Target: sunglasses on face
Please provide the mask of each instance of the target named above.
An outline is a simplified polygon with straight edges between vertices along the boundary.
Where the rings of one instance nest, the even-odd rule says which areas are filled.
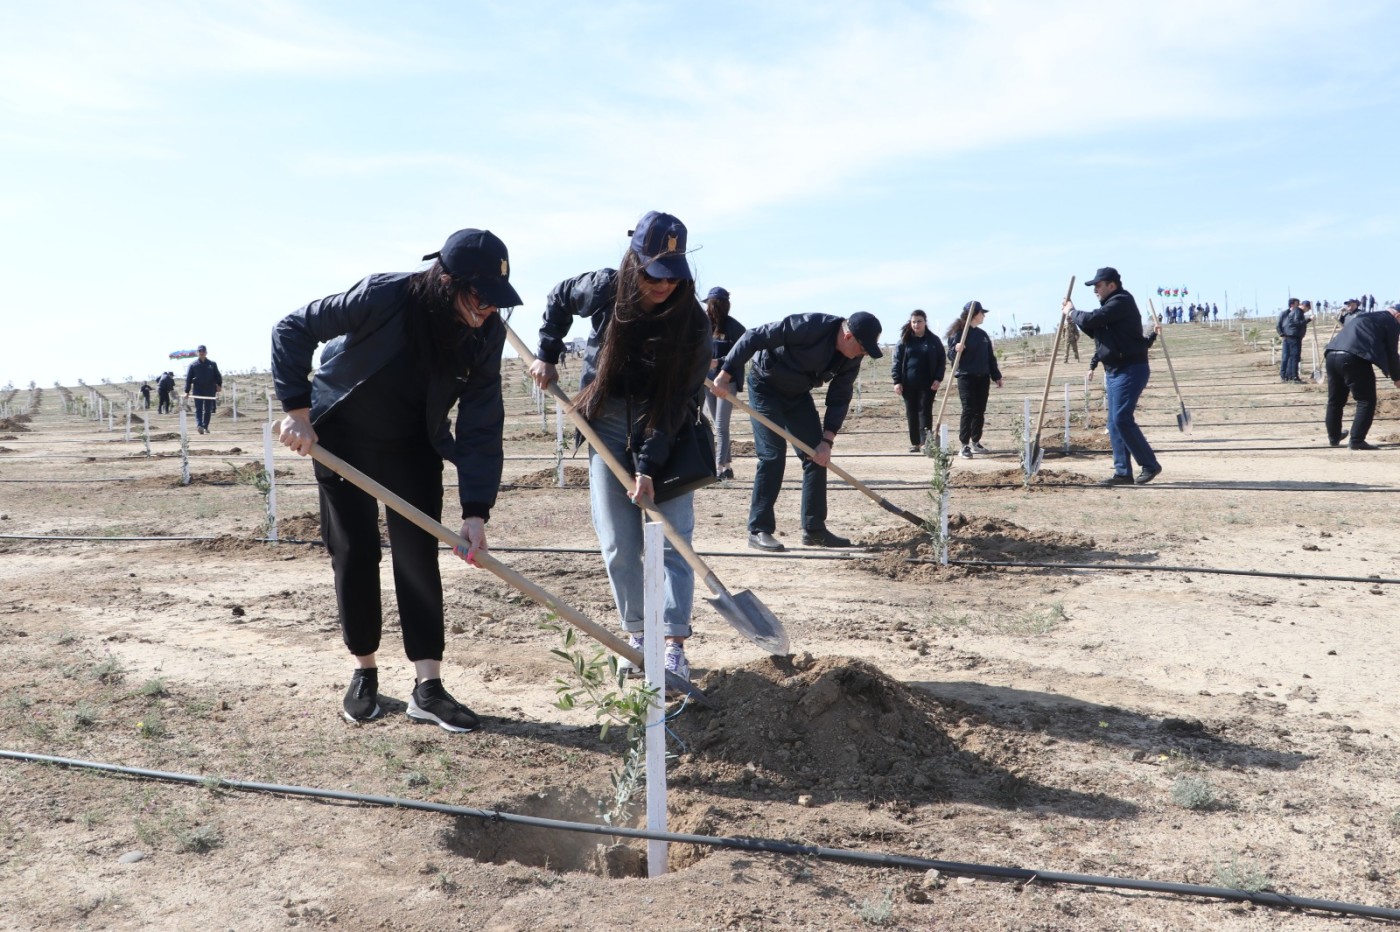
[[[677,278],[660,278],[654,277],[643,271],[638,271],[642,280],[649,284],[656,284],[661,283],[672,284],[676,284],[681,280]]]

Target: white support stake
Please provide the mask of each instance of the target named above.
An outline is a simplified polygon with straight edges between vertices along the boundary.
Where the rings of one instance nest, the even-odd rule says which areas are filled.
[[[948,482],[945,478],[944,488],[941,495],[939,509],[940,536],[941,544],[939,556],[940,564],[946,566],[948,562],[948,543],[949,521],[948,507],[949,491],[947,487]],[[947,424],[940,424],[938,442],[941,450],[946,456],[950,453]]]
[[[263,438],[263,463],[269,488],[266,498],[266,505],[267,513],[266,517],[267,535],[270,540],[275,541],[279,539],[278,532],[276,494],[275,471],[273,452],[272,423],[265,423],[262,428]]]
[[[179,414],[179,429],[181,460],[181,486],[188,486],[191,481],[189,465],[189,458],[187,424],[187,414],[184,406],[182,404]]]
[[[238,418],[237,399],[237,388],[236,384],[231,384],[231,419],[235,424]]]
[[[648,522],[644,529],[644,659],[647,685],[656,695],[647,712],[645,753],[647,793],[647,829],[653,832],[667,832],[667,790],[664,723],[665,665],[664,613],[665,609],[664,528],[659,522]],[[648,876],[655,877],[667,872],[668,842],[650,839],[647,844]]]
[[[1064,440],[1064,451],[1067,456],[1070,452],[1071,446],[1071,383],[1065,382],[1065,417]]]
[[[150,441],[150,421],[148,412],[143,418],[143,439],[145,454],[148,458],[152,456]]]
[[[131,438],[132,406],[130,397],[128,397],[126,404],[126,410],[124,434],[124,442],[130,442]]]
[[[560,402],[556,398],[555,402],[556,426],[556,472],[557,486],[561,489],[565,487],[565,477],[564,454],[565,447],[564,434],[564,428],[565,412]]]
[[[109,400],[107,404],[107,428],[108,432],[114,431],[114,404]]]
[[[1032,449],[1036,439],[1031,435],[1031,399],[1027,396],[1023,401],[1024,466],[1028,478],[1034,475],[1034,459],[1036,451]]]

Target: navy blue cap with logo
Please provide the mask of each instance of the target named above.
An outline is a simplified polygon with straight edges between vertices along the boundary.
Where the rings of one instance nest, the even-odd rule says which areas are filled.
[[[631,237],[630,248],[644,263],[642,271],[653,278],[663,279],[692,280],[693,276],[685,257],[687,245],[687,229],[681,221],[672,215],[655,211],[648,211],[637,223],[634,229],[628,232]]]
[[[468,228],[452,233],[441,250],[424,256],[424,260],[437,259],[453,278],[469,284],[485,304],[499,308],[511,308],[524,303],[509,281],[509,261],[507,248],[501,240],[489,231]]]
[[[883,355],[879,345],[879,340],[882,330],[882,326],[879,320],[873,315],[866,312],[854,312],[846,321],[847,327],[869,356],[874,359],[879,359]]]
[[[1112,267],[1103,267],[1098,269],[1093,277],[1084,283],[1087,286],[1092,286],[1101,282],[1117,282],[1121,283],[1121,277],[1116,269]]]

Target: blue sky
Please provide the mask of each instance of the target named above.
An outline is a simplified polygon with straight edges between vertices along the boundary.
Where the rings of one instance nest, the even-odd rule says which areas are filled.
[[[489,227],[509,244],[515,284],[526,301],[513,322],[533,334],[547,290],[560,279],[619,261],[630,225],[646,209],[668,210],[688,224],[700,288],[729,287],[736,317],[751,325],[800,311],[875,312],[891,334],[919,306],[941,331],[965,299],[980,298],[1000,322],[1052,322],[1069,277],[1112,263],[1139,297],[1183,283],[1209,301],[1280,306],[1286,296],[1399,298],[1400,4],[1261,0],[760,3],[306,2],[299,0],[57,0],[0,6],[0,272],[6,281],[0,337],[0,384],[143,376],[174,367],[165,354],[205,342],[224,369],[266,368],[271,324],[306,301],[346,289],[368,272],[407,270],[461,226]]]

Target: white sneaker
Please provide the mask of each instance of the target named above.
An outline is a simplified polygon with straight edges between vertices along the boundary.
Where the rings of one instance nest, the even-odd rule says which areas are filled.
[[[961,450],[959,455],[963,458],[973,458],[973,452],[970,445],[964,445]]]
[[[644,673],[643,669],[625,657],[619,657],[619,670],[630,678],[642,677]],[[644,637],[640,635],[633,635],[629,634],[628,639],[629,646],[644,656]]]
[[[690,666],[686,657],[683,644],[676,642],[668,642],[665,654],[665,668],[668,674],[672,673],[689,682],[690,678]]]

